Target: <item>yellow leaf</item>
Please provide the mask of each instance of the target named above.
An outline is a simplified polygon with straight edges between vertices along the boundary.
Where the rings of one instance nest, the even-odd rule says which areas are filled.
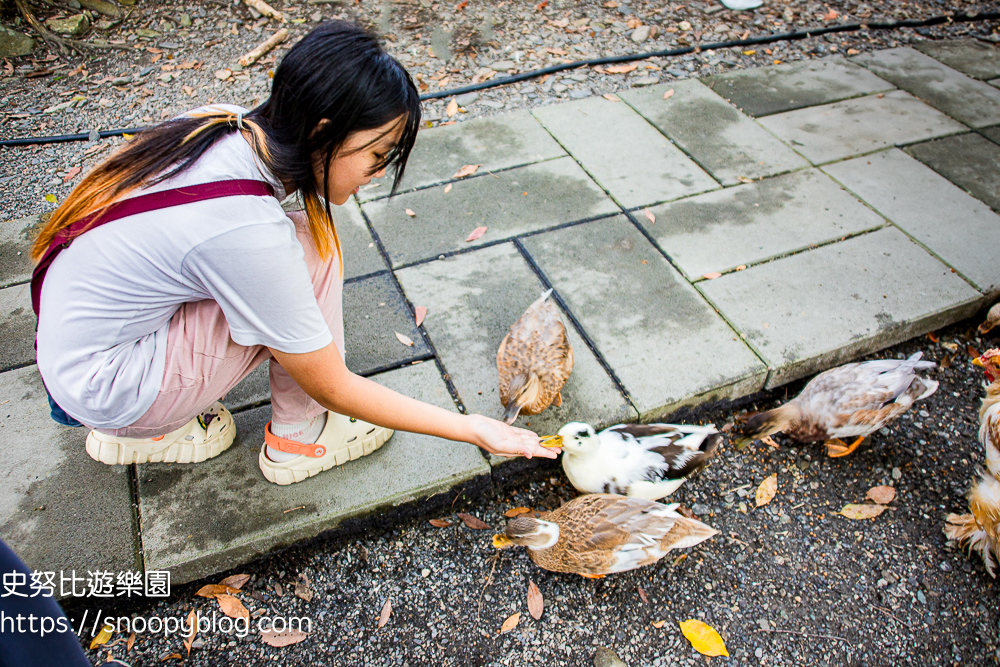
[[[500,631],[500,635],[511,631],[517,626],[520,617],[520,613],[515,613],[505,620],[502,625]]]
[[[679,623],[682,632],[696,650],[700,653],[707,656],[729,656],[723,640],[716,630],[699,620],[691,619]]]
[[[446,114],[449,118],[453,116],[458,113],[458,106],[457,101],[453,98],[449,103],[446,108]]]
[[[756,491],[756,506],[760,507],[769,503],[775,496],[777,489],[777,474],[772,474],[761,483]]]
[[[474,164],[472,165],[465,165],[451,177],[455,179],[463,178],[470,175],[474,174],[482,164]]]
[[[887,486],[877,486],[870,489],[866,495],[866,499],[870,499],[880,505],[887,505],[895,499],[896,495],[896,491],[893,487]]]
[[[414,345],[412,340],[406,336],[398,332],[394,332],[398,340],[403,344],[407,346],[413,347]]]
[[[90,645],[90,649],[93,649],[99,646],[101,646],[108,642],[113,634],[114,628],[109,625],[105,625],[97,635],[93,639]]]
[[[748,51],[743,51],[743,55],[747,55],[748,56],[753,55],[757,52],[754,50],[746,50]]]
[[[664,93],[663,98],[665,100],[670,98],[674,95],[675,91],[671,88]]]
[[[56,204],[58,200],[55,195],[50,193],[44,196],[44,199],[50,203]]]
[[[134,136],[133,134],[126,133],[122,133],[122,137],[127,141],[131,140]]]
[[[242,618],[249,619],[249,612],[243,604],[235,597],[225,594],[216,595],[216,599],[223,613],[232,618]]]
[[[529,612],[535,620],[539,620],[542,615],[544,607],[543,597],[538,587],[533,581],[529,581],[529,586],[527,596],[527,600]]]
[[[870,519],[878,516],[887,508],[883,505],[863,504],[848,504],[839,512],[835,513],[854,520],[859,520]]]

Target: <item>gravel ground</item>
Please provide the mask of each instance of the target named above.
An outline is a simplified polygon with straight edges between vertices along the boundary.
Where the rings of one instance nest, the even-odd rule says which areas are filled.
[[[534,479],[488,497],[455,496],[453,508],[385,530],[302,546],[233,571],[253,575],[240,596],[253,615],[310,617],[313,633],[304,642],[283,648],[266,647],[255,634],[240,639],[217,631],[203,633],[185,662],[192,665],[323,664],[352,665],[591,665],[597,647],[612,648],[628,666],[704,664],[680,633],[677,622],[696,617],[718,629],[735,663],[761,665],[995,665],[1000,657],[997,587],[980,564],[946,542],[941,531],[947,511],[965,512],[964,494],[983,457],[976,436],[982,376],[970,362],[969,346],[982,351],[999,340],[975,338],[974,320],[941,330],[938,344],[924,337],[889,349],[873,357],[904,357],[918,350],[943,365],[932,376],[941,382],[937,393],[844,459],[827,459],[821,446],[792,446],[779,434],[777,450],[756,442],[739,451],[729,442],[711,467],[672,496],[722,533],[675,560],[669,557],[657,565],[595,581],[535,568],[521,548],[496,553],[491,544],[491,531],[467,529],[451,512],[467,511],[502,531],[504,511],[516,506],[552,509],[575,494],[557,467],[540,468]],[[221,581],[222,576],[176,588],[168,601],[102,610],[105,614],[185,617],[193,609],[210,616],[217,605],[193,594],[202,584]],[[802,382],[736,405],[718,405],[674,418],[726,424],[745,411],[771,408],[800,389]],[[183,651],[180,638],[140,636],[129,653],[121,643],[109,651],[136,666],[160,664],[161,657]],[[868,488],[893,485],[899,494],[887,511],[873,520],[855,521],[833,514],[847,503],[862,503]],[[752,509],[756,485],[776,472],[778,496],[762,509]],[[539,586],[546,603],[539,622],[528,615],[526,593],[530,580]],[[291,592],[302,576],[314,595],[308,603]],[[499,635],[503,621],[516,612],[522,615],[515,630]],[[392,616],[382,629],[376,625],[385,600],[391,600]],[[70,618],[97,612],[99,604],[73,606]],[[449,519],[455,526],[436,529],[427,518]],[[90,654],[98,662],[108,656],[105,650]]]
[[[399,0],[379,3],[320,0],[274,5],[291,19],[280,25],[255,16],[247,6],[222,0],[199,2],[142,0],[119,24],[95,15],[94,26],[84,40],[111,48],[61,56],[41,43],[30,57],[6,60],[0,70],[0,139],[143,126],[210,102],[231,102],[253,107],[267,97],[271,73],[283,51],[320,21],[337,18],[357,21],[384,35],[386,47],[408,67],[424,92],[432,93],[554,64],[595,57],[675,48],[839,23],[924,18],[948,12],[996,11],[1000,3],[931,0],[856,2],[852,0],[770,0],[756,10],[736,13],[710,1],[679,4],[637,1],[565,0],[532,1],[434,3],[430,0]],[[994,21],[891,31],[863,31],[750,48],[738,48],[643,61],[632,73],[614,74],[583,68],[462,97],[456,121],[654,83],[782,62],[893,47],[925,39],[967,37],[1000,40],[1000,23]],[[54,208],[45,195],[61,201],[85,172],[120,139],[93,144],[75,143],[0,149],[0,220],[18,218]],[[235,61],[281,27],[289,28],[290,40],[255,65],[242,69]],[[445,99],[425,103],[425,119],[431,124],[448,121]],[[74,13],[51,2],[38,11],[41,18]],[[3,22],[14,29],[26,30],[17,17]]]

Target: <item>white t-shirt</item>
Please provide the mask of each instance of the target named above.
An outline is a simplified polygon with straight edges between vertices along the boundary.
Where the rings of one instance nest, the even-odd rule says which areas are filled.
[[[255,196],[230,196],[148,212],[109,222],[78,237],[51,265],[44,282],[37,335],[37,364],[51,395],[66,412],[91,427],[114,429],[132,424],[148,410],[159,393],[164,373],[169,320],[183,303],[211,299],[221,306],[235,342],[246,346],[263,345],[288,353],[308,353],[325,347],[334,340],[316,300],[295,227],[278,202],[285,195],[279,180],[261,163],[241,134],[235,133],[215,143],[193,166],[178,176],[129,196],[183,186],[230,179],[255,179],[271,183],[278,198]]]

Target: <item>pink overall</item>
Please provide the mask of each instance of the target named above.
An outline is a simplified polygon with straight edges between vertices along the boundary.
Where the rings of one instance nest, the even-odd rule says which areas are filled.
[[[223,311],[215,301],[205,300],[183,304],[170,321],[164,374],[159,394],[147,412],[136,422],[122,429],[100,431],[113,435],[140,438],[156,437],[177,429],[223,397],[262,362],[270,359],[270,387],[274,421],[283,424],[298,424],[324,412],[324,408],[305,393],[273,358],[268,348],[261,346],[243,347],[233,341]],[[340,353],[344,353],[344,335],[342,309],[342,281],[337,256],[322,260],[301,214],[292,214],[298,239],[303,246],[317,301]]]

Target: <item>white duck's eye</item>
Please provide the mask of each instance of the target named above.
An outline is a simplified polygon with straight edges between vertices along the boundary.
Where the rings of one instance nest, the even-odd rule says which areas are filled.
[[[589,435],[589,431],[585,429],[582,429],[575,434],[574,437],[580,439],[585,438]]]

